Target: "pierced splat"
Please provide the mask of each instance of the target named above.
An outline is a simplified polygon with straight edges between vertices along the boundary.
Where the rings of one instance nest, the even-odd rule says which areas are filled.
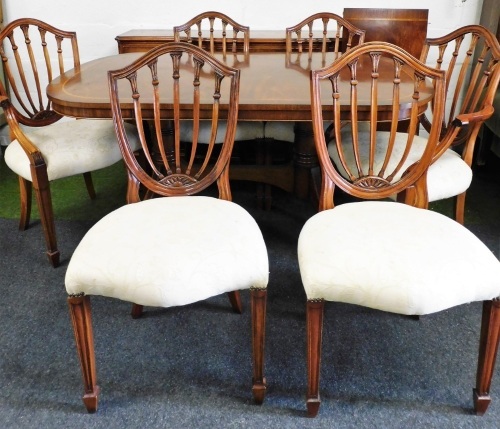
[[[212,53],[221,52],[225,55],[228,52],[236,53],[239,52],[249,53],[249,40],[250,31],[249,27],[240,24],[223,14],[215,11],[210,11],[198,15],[184,24],[174,27],[174,41],[185,41],[189,43],[195,43],[192,36],[193,28],[195,29],[197,39],[196,42],[198,47],[205,49]]]

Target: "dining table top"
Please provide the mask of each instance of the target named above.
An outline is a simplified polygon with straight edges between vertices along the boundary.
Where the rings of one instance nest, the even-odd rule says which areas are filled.
[[[335,53],[314,52],[310,57],[307,53],[265,52],[251,52],[245,55],[241,54],[214,54],[218,59],[241,70],[238,119],[249,121],[311,121],[310,92],[310,70],[324,67],[335,60]],[[129,52],[100,58],[81,64],[80,68],[70,70],[53,80],[47,87],[47,95],[55,111],[66,116],[86,118],[112,118],[108,88],[107,71],[124,68],[145,53]],[[393,83],[392,62],[388,61],[385,65],[381,62],[379,81],[379,119],[384,120],[384,110],[391,111]],[[359,94],[366,94],[366,104],[362,96],[358,105],[360,118],[370,110],[369,101],[371,78],[371,67],[358,66]],[[405,119],[410,108],[414,89],[412,76],[405,75],[403,68],[401,83],[400,119]],[[422,113],[432,97],[432,87],[421,89]],[[324,91],[325,106],[331,105],[331,91]],[[132,102],[129,109],[124,110],[125,117],[133,117]],[[224,115],[224,106],[221,104],[221,115]],[[348,86],[349,80],[347,76],[344,83]],[[168,108],[164,117],[168,119]],[[329,112],[325,111],[326,119]]]

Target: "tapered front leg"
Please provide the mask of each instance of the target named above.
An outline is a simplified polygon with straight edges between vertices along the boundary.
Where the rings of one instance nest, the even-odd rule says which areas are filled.
[[[307,352],[308,388],[306,402],[308,417],[315,417],[319,411],[320,403],[319,386],[320,370],[322,337],[324,300],[308,300],[306,308]]]
[[[492,301],[484,301],[483,308],[477,372],[476,387],[473,392],[474,406],[475,413],[482,416],[486,411],[491,401],[489,393],[496,359],[500,335],[500,302],[498,298]]]
[[[264,359],[265,337],[267,289],[252,288],[250,291],[251,301],[252,335],[253,359],[253,388],[252,388],[254,400],[257,404],[262,404],[266,391],[266,380],[264,376]]]
[[[81,366],[84,384],[84,392],[83,401],[89,413],[97,411],[99,388],[96,383],[96,374],[95,357],[91,316],[90,297],[82,295],[72,295],[68,297],[68,302],[75,338],[77,350]]]

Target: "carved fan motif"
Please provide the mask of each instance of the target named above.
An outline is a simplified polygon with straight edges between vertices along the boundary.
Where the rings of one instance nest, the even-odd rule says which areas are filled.
[[[364,188],[368,189],[372,188],[379,189],[387,186],[390,185],[390,182],[380,177],[376,176],[367,176],[360,178],[354,182],[353,183],[358,186]]]
[[[167,177],[160,181],[160,182],[166,186],[173,187],[181,187],[189,185],[198,182],[193,178],[185,175],[181,175],[175,174]]]

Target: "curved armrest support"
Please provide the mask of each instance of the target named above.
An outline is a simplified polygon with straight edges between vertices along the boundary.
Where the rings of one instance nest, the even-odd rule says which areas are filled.
[[[30,163],[35,166],[45,164],[44,158],[39,150],[24,133],[18,123],[16,116],[16,112],[8,97],[4,96],[0,96],[0,105],[3,109],[10,129],[10,134],[18,141],[30,160]]]

